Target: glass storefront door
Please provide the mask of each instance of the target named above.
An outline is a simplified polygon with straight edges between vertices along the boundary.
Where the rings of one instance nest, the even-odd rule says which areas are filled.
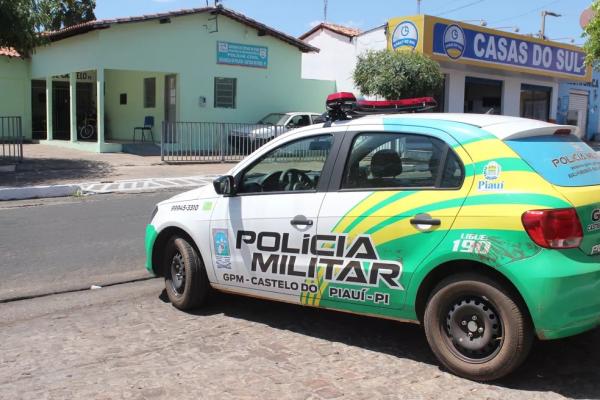
[[[552,87],[524,84],[521,85],[520,106],[520,116],[522,117],[548,121],[549,119],[550,104],[552,91]]]
[[[472,77],[465,77],[465,88],[464,111],[466,113],[478,113],[501,114],[502,110],[502,86],[503,82],[500,80],[495,80]]]

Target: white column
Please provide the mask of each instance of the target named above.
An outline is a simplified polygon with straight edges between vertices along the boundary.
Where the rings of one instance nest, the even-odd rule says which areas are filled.
[[[508,77],[503,80],[502,91],[502,98],[501,102],[502,106],[502,115],[515,116],[520,116],[520,107],[521,85],[521,79]]]
[[[555,82],[552,85],[552,89],[550,103],[550,113],[549,118],[555,121],[557,118],[558,99],[559,91],[559,84]],[[593,96],[593,91],[590,91],[590,96]],[[588,121],[589,124],[592,121]],[[589,114],[589,109],[588,112]]]
[[[70,103],[70,142],[77,142],[77,105],[76,82],[77,73],[69,73]]]
[[[48,76],[46,79],[46,122],[47,140],[53,140],[53,101],[52,80],[52,76]]]
[[[446,108],[448,112],[455,113],[464,113],[465,87],[465,75],[463,72],[455,71],[448,71],[448,82],[447,80],[448,88],[448,99]]]
[[[105,142],[104,121],[104,112],[105,107],[104,100],[104,87],[105,83],[104,70],[103,68],[98,68],[97,71],[97,133],[98,151],[102,153],[102,149]]]

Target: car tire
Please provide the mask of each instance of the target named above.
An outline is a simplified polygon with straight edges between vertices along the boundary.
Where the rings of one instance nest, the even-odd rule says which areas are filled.
[[[482,275],[472,274],[462,274],[447,278],[437,285],[430,297],[426,306],[423,322],[427,339],[432,350],[440,362],[450,371],[459,376],[476,381],[487,381],[499,379],[515,370],[526,358],[530,350],[533,339],[533,332],[528,315],[519,304],[500,283]]]
[[[187,239],[180,236],[174,236],[167,242],[164,262],[165,280],[165,284],[167,295],[173,306],[181,310],[190,310],[199,307],[205,303],[210,290],[210,286],[203,261],[196,250]]]

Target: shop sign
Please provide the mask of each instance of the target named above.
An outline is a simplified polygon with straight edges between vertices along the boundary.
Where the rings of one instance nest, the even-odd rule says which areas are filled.
[[[221,41],[217,41],[217,63],[219,64],[234,65],[261,68],[267,68],[268,64],[268,47],[242,44]]]
[[[455,24],[435,23],[433,29],[433,54],[445,56],[455,60],[461,59],[490,64],[497,64],[514,67],[521,69],[558,73],[578,77],[586,76],[586,67],[584,63],[585,56],[584,52],[573,49],[569,49],[539,42],[472,29]]]
[[[482,67],[568,79],[575,81],[591,81],[591,68],[584,63],[585,54],[581,48],[574,46],[481,27],[431,16],[420,15],[394,18],[389,21],[387,29],[388,41],[388,50],[400,50],[419,51],[438,61],[452,62]]]
[[[76,74],[76,78],[77,82],[95,82],[96,80],[96,71],[86,71],[82,72],[77,72]],[[69,74],[63,74],[65,75],[54,76],[52,81],[67,82],[69,81]]]

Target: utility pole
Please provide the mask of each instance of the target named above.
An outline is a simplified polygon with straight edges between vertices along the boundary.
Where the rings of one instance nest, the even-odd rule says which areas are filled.
[[[421,1],[423,0],[417,0],[417,15],[420,15],[421,13]]]
[[[541,13],[541,28],[539,34],[540,39],[545,39],[545,20],[546,16],[561,17],[561,14],[560,14],[545,10],[544,9]]]
[[[327,20],[327,14],[328,0],[324,0],[324,1],[323,22],[326,22]]]

